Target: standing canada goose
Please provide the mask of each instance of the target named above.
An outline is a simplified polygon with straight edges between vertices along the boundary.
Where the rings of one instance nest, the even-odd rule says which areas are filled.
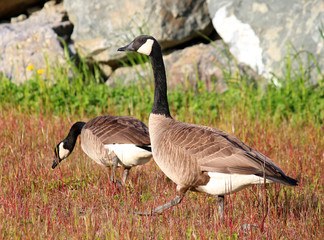
[[[165,69],[160,44],[151,36],[143,35],[137,37],[130,43],[126,46],[118,49],[118,51],[133,51],[149,56],[153,69],[155,85],[155,90],[153,107],[149,119],[149,128],[153,157],[157,164],[167,177],[177,184],[176,195],[171,201],[163,205],[157,207],[151,212],[138,212],[138,214],[146,214],[161,213],[165,210],[180,203],[185,194],[188,190],[203,192],[214,195],[218,195],[220,203],[219,206],[219,213],[221,217],[224,209],[224,195],[241,190],[250,185],[264,183],[276,182],[291,186],[296,186],[298,182],[284,174],[282,170],[278,167],[267,157],[249,147],[235,137],[221,130],[212,127],[189,124],[177,121],[172,118],[170,114],[167,96],[167,87]]]
[[[111,181],[115,182],[116,168],[120,166],[124,167],[122,183],[125,184],[129,171],[131,167],[147,163],[152,157],[149,134],[147,126],[139,120],[131,117],[123,116],[99,116],[92,119],[86,123],[84,122],[76,122],[71,128],[68,136],[57,145],[55,149],[55,155],[52,167],[54,169],[60,162],[71,154],[74,148],[78,135],[81,135],[81,147],[86,154],[97,163],[107,167],[112,166]]]

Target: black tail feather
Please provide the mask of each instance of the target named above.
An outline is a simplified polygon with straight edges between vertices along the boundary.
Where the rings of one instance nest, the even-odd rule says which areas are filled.
[[[152,152],[151,145],[135,145],[138,147],[150,152]]]
[[[266,178],[275,182],[276,182],[289,186],[298,186],[298,181],[285,175],[280,177],[274,176],[266,176]]]

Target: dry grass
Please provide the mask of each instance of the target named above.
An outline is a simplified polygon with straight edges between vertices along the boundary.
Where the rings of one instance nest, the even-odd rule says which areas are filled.
[[[51,169],[54,147],[67,133],[71,125],[76,119],[61,118],[53,116],[27,115],[15,109],[2,110],[0,115],[0,238],[21,239],[221,239],[225,238],[274,239],[324,239],[323,222],[323,180],[324,128],[310,124],[295,124],[283,123],[279,126],[272,123],[259,120],[251,122],[243,114],[235,113],[234,124],[231,116],[222,116],[216,121],[205,119],[202,123],[216,126],[229,132],[235,129],[235,134],[248,144],[272,158],[289,176],[297,178],[300,182],[300,186],[293,188],[275,184],[267,188],[254,186],[235,194],[226,197],[226,211],[224,224],[217,219],[217,211],[215,198],[206,194],[188,193],[180,205],[158,216],[139,217],[133,214],[132,210],[146,210],[170,200],[175,194],[175,184],[166,178],[153,161],[146,165],[132,169],[127,188],[119,192],[109,181],[109,171],[90,160],[82,151],[79,145],[75,148],[74,153],[54,170]],[[245,223],[253,227],[244,230]]]

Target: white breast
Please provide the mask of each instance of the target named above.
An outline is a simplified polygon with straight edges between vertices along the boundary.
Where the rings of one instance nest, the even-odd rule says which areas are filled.
[[[103,146],[110,151],[108,152],[114,152],[119,159],[125,166],[130,167],[147,163],[151,158],[152,156],[151,152],[148,151],[136,146],[137,145],[131,144],[108,144]]]
[[[239,191],[251,185],[256,184],[262,184],[264,183],[264,179],[255,175],[230,174],[226,174],[213,172],[208,172],[209,177],[210,175],[210,180],[207,185],[197,187],[196,189],[199,191],[214,195],[223,195]],[[265,182],[269,183],[273,181],[268,180]]]

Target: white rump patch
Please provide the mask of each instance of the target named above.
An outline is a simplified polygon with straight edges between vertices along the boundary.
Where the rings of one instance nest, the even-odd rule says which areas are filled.
[[[128,167],[130,167],[144,164],[150,160],[152,156],[152,153],[137,146],[133,144],[106,144],[108,145],[104,145],[104,148],[109,150],[109,153],[114,152],[119,159],[122,163],[124,165]]]
[[[255,175],[232,174],[226,174],[214,172],[208,172],[209,177],[210,175],[210,180],[207,185],[197,187],[197,190],[203,192],[214,195],[223,195],[239,191],[251,185],[258,184],[262,184],[264,183],[264,179]],[[272,181],[267,179],[266,183],[271,183]]]
[[[149,56],[151,54],[152,48],[154,42],[155,41],[151,39],[147,39],[145,43],[136,51],[139,53],[141,53]]]
[[[58,149],[59,158],[62,160],[68,157],[70,153],[71,152],[67,149],[65,149],[63,145],[65,144],[62,142],[59,144],[59,151]]]

